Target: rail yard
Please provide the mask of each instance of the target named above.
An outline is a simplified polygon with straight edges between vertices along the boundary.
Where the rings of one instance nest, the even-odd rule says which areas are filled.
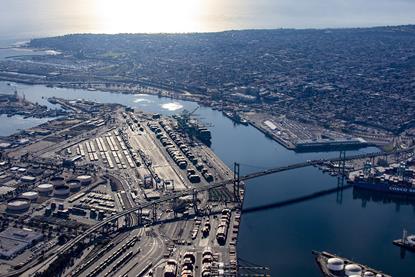
[[[36,127],[2,139],[0,170],[1,227],[0,268],[3,276],[51,276],[51,273],[66,276],[234,276],[237,271],[237,256],[236,249],[243,197],[243,185],[236,186],[230,181],[234,174],[208,147],[181,128],[177,119],[133,110],[119,105],[99,104],[82,100],[66,100],[54,98],[48,101],[61,105],[68,114]],[[222,186],[213,185],[223,182]]]

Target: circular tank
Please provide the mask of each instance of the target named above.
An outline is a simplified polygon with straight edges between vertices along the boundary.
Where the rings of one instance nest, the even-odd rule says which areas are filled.
[[[343,270],[344,266],[344,261],[342,259],[336,258],[329,258],[327,262],[327,266],[330,270],[335,271],[339,271]]]
[[[26,192],[22,193],[21,197],[22,196],[24,198],[26,198],[32,201],[35,201],[38,197],[38,193],[33,191],[28,191],[30,192]]]
[[[65,196],[69,195],[70,191],[69,187],[65,185],[60,185],[62,186],[56,186],[54,189],[54,196]]]
[[[349,264],[345,266],[345,274],[348,276],[358,275],[361,276],[362,272],[362,268],[358,265],[356,264]]]
[[[365,271],[363,275],[365,277],[375,277],[375,274],[373,272],[369,271]]]
[[[18,197],[20,198],[15,198],[8,201],[7,204],[7,209],[10,211],[24,211],[30,208],[30,200],[26,198]]]
[[[92,176],[88,175],[80,175],[82,176],[78,176],[77,178],[81,183],[81,185],[88,185],[90,184],[92,180]]]
[[[64,185],[64,178],[61,176],[55,176],[51,178],[50,181],[53,185],[55,187],[59,186]]]
[[[53,191],[53,185],[51,184],[39,184],[41,185],[37,186],[37,190],[40,192],[45,193],[49,193],[49,192]]]
[[[22,176],[20,179],[22,182],[27,183],[32,183],[34,182],[36,178],[32,176],[28,175],[24,175],[26,176]]]
[[[70,189],[71,190],[76,190],[80,188],[81,186],[81,182],[77,179],[71,179],[66,182],[66,184]]]

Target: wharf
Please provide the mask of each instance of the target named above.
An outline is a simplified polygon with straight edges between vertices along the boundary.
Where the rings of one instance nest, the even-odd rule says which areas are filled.
[[[267,137],[272,139],[280,144],[286,148],[290,150],[294,150],[295,149],[295,145],[293,143],[286,140],[285,140],[269,131],[264,127],[257,123],[251,120],[248,120],[248,123],[255,128],[261,132]]]
[[[323,251],[324,252],[311,251],[315,256],[316,261],[320,269],[325,277],[342,277],[351,276],[350,273],[351,271],[356,271],[356,275],[361,276],[359,275],[366,274],[373,274],[366,276],[388,277],[392,277],[382,272],[374,269],[367,266],[330,253]],[[343,264],[342,269],[337,271],[330,270],[328,264],[329,259],[336,259]],[[349,265],[351,266],[349,270],[350,272],[346,272],[347,270],[343,268]],[[335,265],[338,266],[338,264]]]

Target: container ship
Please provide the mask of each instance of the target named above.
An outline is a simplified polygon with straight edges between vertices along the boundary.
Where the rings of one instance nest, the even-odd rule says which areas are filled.
[[[177,119],[178,123],[178,128],[189,135],[189,136],[197,138],[199,140],[208,146],[212,145],[211,144],[211,134],[210,130],[205,127],[205,125],[200,122],[196,119],[194,118],[190,118],[189,114],[182,114],[184,115],[179,115],[173,116]]]
[[[392,167],[385,168],[381,167],[376,168],[374,173],[372,169],[366,170],[363,174],[363,171],[350,180],[354,187],[363,189],[370,190],[378,191],[388,193],[399,194],[407,196],[415,196],[415,186],[414,171],[410,169],[404,164],[400,164]]]
[[[359,276],[372,277],[392,277],[378,270],[373,269],[365,265],[360,264],[352,261],[327,252],[321,252],[313,251],[317,263],[321,271],[325,277],[355,277]]]

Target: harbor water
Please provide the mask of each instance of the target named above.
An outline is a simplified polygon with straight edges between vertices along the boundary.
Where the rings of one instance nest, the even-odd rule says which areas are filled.
[[[381,195],[375,196],[359,193],[351,188],[335,193],[302,201],[295,201],[298,197],[337,187],[337,178],[324,174],[316,168],[308,167],[267,176],[249,181],[246,185],[244,209],[271,204],[271,208],[261,209],[254,212],[243,213],[238,244],[239,257],[257,264],[272,267],[271,276],[321,276],[312,254],[311,250],[325,250],[365,264],[395,276],[415,276],[414,254],[408,253],[402,259],[399,247],[392,246],[392,240],[399,238],[403,227],[410,229],[414,224],[415,207],[411,201],[395,200]],[[212,149],[232,169],[234,161],[240,163],[242,174],[282,165],[313,159],[339,156],[337,152],[321,153],[298,153],[288,150],[250,126],[236,125],[218,111],[202,106],[196,113],[200,120],[208,124],[212,134]],[[46,99],[53,96],[71,99],[85,99],[105,103],[118,103],[148,112],[161,113],[167,115],[179,113],[184,109],[191,110],[197,107],[196,103],[148,95],[116,94],[106,92],[44,87],[0,82],[0,92],[12,93],[15,89],[28,100],[53,107]],[[2,119],[1,135],[6,135],[18,130],[23,125],[4,125]],[[349,152],[349,154],[377,151],[375,147]],[[24,118],[12,117],[17,122],[28,122],[33,125],[37,123]]]

